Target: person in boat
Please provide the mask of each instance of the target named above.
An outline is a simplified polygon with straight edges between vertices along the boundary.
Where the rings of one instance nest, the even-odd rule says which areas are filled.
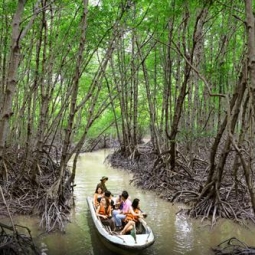
[[[96,210],[96,215],[101,218],[100,219],[103,225],[110,226],[111,230],[114,230],[115,225],[113,220],[112,219],[112,214],[111,207],[109,203],[105,197],[103,197],[100,199],[100,203],[97,209]]]
[[[123,206],[123,201],[122,203],[121,195],[120,195],[116,198],[115,202],[115,206],[114,209],[115,209],[118,210],[116,209],[122,210]]]
[[[140,221],[138,220],[144,218],[144,213],[141,211],[139,203],[141,201],[137,198],[136,197],[133,201],[129,211],[126,215],[126,218],[122,221],[124,221],[125,225],[123,229],[120,233],[120,235],[123,235],[135,228],[136,224]]]
[[[115,230],[118,231],[122,230],[123,226],[122,223],[125,219],[126,218],[126,214],[130,211],[130,208],[132,204],[132,202],[130,201],[128,192],[124,190],[121,195],[122,207],[122,209],[113,210],[113,216],[115,223],[116,227]]]
[[[98,186],[95,191],[93,199],[94,204],[96,208],[99,206],[100,201],[101,197],[105,196],[104,195],[103,191],[100,186]]]
[[[108,190],[106,192],[105,190],[104,196],[108,201],[109,205],[111,206],[111,210],[115,209],[115,204],[113,199],[112,198],[113,194]]]
[[[113,194],[108,190],[107,190],[103,193],[104,195],[98,198],[98,202],[100,203],[101,198],[104,197],[105,197],[107,201],[111,207],[111,210],[115,209],[115,204],[113,199],[112,198]]]
[[[108,177],[107,176],[103,176],[100,180],[100,183],[97,184],[96,189],[99,187],[101,188],[104,193],[107,189],[106,184],[105,184],[108,179]]]

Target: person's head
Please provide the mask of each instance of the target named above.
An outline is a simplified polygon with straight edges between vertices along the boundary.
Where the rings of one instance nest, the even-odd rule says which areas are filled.
[[[121,195],[121,198],[125,201],[129,196],[128,192],[124,190]]]
[[[102,206],[106,206],[104,207],[108,208],[110,204],[109,198],[103,196],[103,197],[100,198],[100,205]]]
[[[104,197],[103,196],[100,200],[100,204],[102,205],[106,205],[106,198]]]
[[[99,180],[104,183],[108,180],[108,177],[107,176],[104,176]]]
[[[99,185],[96,189],[95,193],[99,194],[103,194],[103,190],[102,189]]]
[[[139,201],[141,201],[137,198],[135,198],[132,203],[132,207],[135,209],[137,209],[139,206]]]
[[[109,190],[106,190],[105,193],[105,197],[110,198],[111,198],[112,194]]]

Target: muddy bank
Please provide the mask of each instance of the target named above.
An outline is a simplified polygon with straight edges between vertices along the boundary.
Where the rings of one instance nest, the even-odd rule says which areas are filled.
[[[37,248],[34,246],[32,237],[30,235],[30,230],[23,226],[17,226],[13,224],[12,217],[16,215],[36,215],[41,217],[40,225],[41,229],[47,232],[57,230],[64,231],[70,210],[70,200],[72,193],[70,186],[65,185],[65,180],[69,178],[70,174],[69,169],[61,170],[58,160],[60,154],[54,145],[53,148],[32,154],[28,156],[25,149],[10,148],[6,149],[6,152],[0,163],[0,217],[4,218],[9,217],[12,224],[10,226],[0,223],[1,232],[0,245],[2,254],[36,254]],[[19,229],[26,230],[27,234],[19,233]]]
[[[67,169],[62,170],[57,160],[59,153],[56,149],[55,153],[50,153],[45,150],[40,154],[39,153],[31,155],[28,157],[25,151],[21,149],[14,151],[14,148],[9,148],[6,152],[5,156],[2,160],[0,166],[0,172],[3,173],[0,179],[1,185],[0,212],[0,217],[10,217],[17,215],[36,215],[41,217],[40,227],[47,232],[55,230],[64,231],[66,221],[68,221],[68,215],[70,211],[70,199],[72,196],[72,191],[70,187],[65,185],[65,180],[69,178],[71,170]],[[62,176],[63,181],[60,182]]]
[[[143,189],[152,190],[156,192],[158,196],[170,202],[180,202],[185,204],[189,209],[181,211],[188,214],[193,217],[212,220],[212,226],[216,222],[218,218],[227,218],[245,225],[251,221],[255,224],[255,219],[251,204],[249,193],[245,184],[245,180],[242,172],[238,176],[238,184],[234,179],[231,169],[233,158],[229,157],[228,162],[228,169],[225,173],[220,189],[218,191],[221,204],[217,204],[213,199],[207,201],[199,200],[200,193],[206,182],[208,174],[209,165],[208,160],[209,150],[203,149],[199,156],[192,157],[192,161],[188,161],[188,156],[179,155],[177,164],[174,170],[170,170],[165,163],[159,163],[159,156],[154,153],[150,142],[138,146],[135,158],[134,156],[125,157],[121,150],[117,150],[112,154],[108,156],[107,161],[113,168],[121,168],[132,172],[134,177],[131,183]]]

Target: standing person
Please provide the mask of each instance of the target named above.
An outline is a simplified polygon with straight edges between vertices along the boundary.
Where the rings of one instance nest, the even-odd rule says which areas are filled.
[[[115,229],[114,228],[114,223],[112,219],[111,218],[112,216],[111,211],[111,207],[108,202],[106,198],[104,197],[102,197],[100,201],[100,203],[97,209],[96,210],[96,215],[99,216],[102,223],[104,225],[110,226],[111,230]]]
[[[128,192],[124,190],[121,195],[122,205],[122,209],[114,210],[113,211],[113,215],[116,227],[116,229],[114,230],[118,231],[122,230],[122,220],[123,222],[126,217],[126,215],[130,210],[130,209],[132,202],[130,201]]]
[[[103,191],[100,186],[98,186],[95,191],[93,201],[96,208],[100,205],[99,204],[101,197],[105,196],[104,195]]]
[[[103,192],[107,191],[107,189],[105,184],[108,179],[108,177],[107,176],[103,176],[100,180],[100,183],[98,183],[96,189],[99,187],[101,188]]]

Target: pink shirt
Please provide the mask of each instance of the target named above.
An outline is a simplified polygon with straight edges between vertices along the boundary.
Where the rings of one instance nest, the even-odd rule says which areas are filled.
[[[128,199],[126,199],[125,203],[123,200],[123,208],[122,209],[123,213],[128,213],[130,210],[130,206],[131,208],[132,202]]]

